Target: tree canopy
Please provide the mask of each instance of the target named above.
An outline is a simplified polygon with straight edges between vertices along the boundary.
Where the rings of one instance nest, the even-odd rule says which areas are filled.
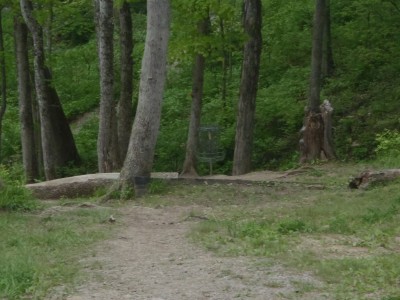
[[[227,1],[215,0],[198,1],[174,0],[172,6],[170,41],[168,51],[168,72],[162,111],[160,131],[155,152],[154,171],[181,171],[184,162],[192,96],[192,72],[195,55],[200,53],[205,59],[201,124],[216,124],[221,130],[220,142],[226,158],[214,167],[219,172],[229,174],[232,170],[234,151],[236,122],[244,45],[249,39],[243,28],[243,1],[231,0]],[[399,127],[400,97],[400,46],[399,42],[400,6],[397,1],[367,0],[335,0],[330,2],[331,42],[336,71],[321,82],[321,100],[328,99],[334,108],[333,119],[333,136],[338,158],[342,160],[362,160],[374,158],[378,134],[395,130]],[[315,6],[315,0],[299,1],[262,0],[262,46],[254,129],[254,142],[251,160],[254,169],[290,168],[298,164],[299,158],[298,140],[309,95],[313,17]],[[62,176],[97,171],[97,155],[96,146],[98,123],[96,112],[100,98],[98,57],[95,29],[94,8],[90,0],[65,1],[33,0],[35,18],[43,28],[45,59],[52,76],[51,85],[57,92],[68,121],[72,124],[75,142],[82,160],[82,165],[57,170]],[[14,17],[20,16],[18,1],[1,1],[7,88],[8,107],[2,123],[1,164],[22,164],[22,155],[18,117],[18,88],[13,36]],[[139,93],[140,62],[143,55],[147,13],[145,1],[127,1],[131,10],[134,48],[132,54],[134,69],[132,77],[133,87],[133,116]],[[120,95],[121,80],[119,75],[121,50],[114,44],[114,82],[112,94],[116,103]],[[210,18],[210,33],[206,35],[199,33],[197,26],[207,13]],[[199,163],[199,175],[208,172],[208,165]],[[83,115],[91,117],[74,129],[75,120],[82,120]],[[119,27],[114,26],[114,41],[119,40]],[[115,8],[120,8],[124,1],[114,1]],[[30,51],[30,63],[34,61]]]

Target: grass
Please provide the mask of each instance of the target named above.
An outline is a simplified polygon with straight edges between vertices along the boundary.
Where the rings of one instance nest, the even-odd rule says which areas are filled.
[[[156,195],[147,197],[153,205],[178,205],[195,204],[212,207],[212,215],[208,215],[208,220],[198,224],[190,235],[193,240],[207,249],[220,255],[235,256],[256,256],[269,258],[278,263],[301,272],[310,272],[324,283],[323,292],[329,294],[331,299],[400,299],[400,182],[396,181],[385,185],[380,185],[368,190],[351,190],[346,187],[351,173],[355,176],[362,167],[353,168],[348,166],[343,167],[315,166],[308,172],[292,179],[291,182],[301,181],[305,182],[323,184],[326,189],[316,190],[305,188],[307,185],[284,184],[268,185],[256,184],[248,186],[207,185],[172,188],[160,198]],[[321,287],[306,287],[318,291]]]
[[[351,175],[356,175],[366,167],[359,165],[321,165],[307,167],[304,172],[288,176],[279,182],[256,183],[249,185],[223,184],[205,184],[195,185],[187,184],[167,185],[161,181],[153,181],[149,188],[150,193],[142,198],[135,200],[135,204],[156,207],[179,205],[193,206],[188,217],[199,221],[189,236],[199,245],[220,255],[229,256],[248,256],[261,257],[260,267],[276,264],[288,268],[294,272],[311,274],[320,281],[323,285],[304,282],[294,283],[300,296],[316,293],[323,295],[325,299],[371,299],[392,300],[400,298],[400,181],[395,181],[385,185],[379,185],[367,190],[351,190],[346,187]],[[110,225],[104,222],[112,212],[106,208],[82,208],[78,205],[87,199],[71,201],[67,199],[57,203],[45,206],[35,210],[0,211],[0,254],[0,299],[20,299],[23,295],[40,300],[54,286],[71,286],[79,277],[79,260],[83,257],[94,254],[92,244],[110,234]],[[271,280],[271,287],[280,284]]]
[[[110,209],[102,208],[79,208],[79,200],[64,206],[45,205],[40,209],[30,213],[22,212],[0,212],[0,241],[0,295],[0,299],[20,299],[24,297],[35,299],[43,299],[51,288],[59,285],[67,287],[76,280],[80,269],[79,260],[89,255],[95,255],[92,249],[93,243],[106,237],[110,232],[110,225],[105,222],[110,214]]]

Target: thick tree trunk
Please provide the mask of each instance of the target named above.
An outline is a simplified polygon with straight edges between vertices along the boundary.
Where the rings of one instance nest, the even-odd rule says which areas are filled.
[[[96,0],[98,8],[97,26],[99,62],[100,74],[100,102],[99,129],[97,145],[98,161],[99,172],[111,172],[115,170],[119,167],[119,156],[116,111],[116,102],[114,98],[114,85],[113,52],[113,0]]]
[[[21,139],[23,162],[26,182],[31,183],[39,177],[38,161],[36,155],[36,151],[35,134],[33,118],[32,101],[30,78],[30,73],[28,48],[28,31],[26,26],[19,17],[15,17],[14,22],[14,35],[18,83],[19,105],[19,114],[21,130]]]
[[[122,161],[125,159],[128,148],[129,142],[130,131],[132,127],[133,119],[133,108],[132,104],[133,84],[132,77],[133,79],[133,62],[132,55],[133,49],[132,26],[132,19],[130,5],[125,1],[119,11],[120,35],[121,61],[121,89],[118,110],[118,140],[120,160]]]
[[[142,62],[139,97],[137,111],[132,129],[128,151],[120,177],[122,188],[135,187],[136,196],[140,196],[143,191],[142,186],[136,179],[141,178],[149,178],[153,163],[155,147],[159,130],[161,111],[161,107],[166,76],[167,55],[167,51],[169,32],[170,6],[169,0],[147,0],[147,30],[144,54]]]
[[[47,180],[57,178],[60,174],[60,168],[68,166],[71,163],[75,163],[79,161],[79,156],[73,138],[72,134],[55,89],[51,84],[51,76],[49,71],[45,65],[45,61],[42,28],[33,16],[32,2],[28,0],[20,0],[21,7],[21,11],[28,28],[32,35],[34,47],[34,67],[36,92],[39,104],[39,108],[41,129],[41,138],[45,176]]]
[[[320,107],[320,94],[322,78],[323,41],[326,15],[326,0],[316,0],[316,7],[314,19],[312,53],[311,66],[310,89],[309,101],[303,127],[301,131],[302,137],[300,141],[300,151],[301,153],[300,162],[304,163],[323,158],[326,159],[334,159],[335,157],[333,146],[331,117],[333,109],[327,99]]]
[[[255,116],[255,108],[258,84],[261,50],[262,46],[261,29],[261,0],[245,0],[244,5],[244,29],[248,37],[247,41],[244,48],[244,56],[242,68],[240,91],[236,129],[236,135],[232,175],[238,175],[248,173],[251,169],[251,163],[253,139],[254,122]]]
[[[7,98],[6,73],[6,69],[4,51],[4,39],[3,35],[2,14],[2,9],[4,8],[0,8],[0,64],[1,86],[1,94],[0,115],[0,162],[1,164],[2,156],[2,127],[4,115],[6,111],[7,103]]]
[[[190,176],[197,176],[196,165],[196,150],[198,146],[198,131],[200,126],[203,91],[204,80],[205,58],[202,54],[197,54],[195,59],[192,77],[192,100],[190,120],[186,148],[186,154],[181,175]],[[210,22],[208,14],[206,18],[198,24],[198,30],[200,35],[205,35],[210,33]]]

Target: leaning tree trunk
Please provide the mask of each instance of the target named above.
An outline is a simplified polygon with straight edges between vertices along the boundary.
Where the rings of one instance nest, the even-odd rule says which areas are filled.
[[[97,0],[97,22],[98,48],[99,58],[100,80],[100,103],[99,126],[98,139],[97,143],[98,165],[99,172],[111,172],[115,170],[119,167],[119,156],[116,111],[116,103],[114,96],[113,39],[113,0]]]
[[[261,29],[261,24],[262,20],[261,13],[261,0],[245,0],[244,5],[244,29],[247,35],[249,36],[244,48],[244,55],[242,69],[238,110],[236,130],[235,146],[232,175],[238,175],[248,173],[251,169],[251,163],[255,114],[255,108],[258,84],[261,50],[262,46]]]
[[[19,105],[19,115],[21,127],[21,139],[23,162],[26,182],[31,183],[39,177],[38,161],[36,155],[36,149],[34,124],[33,120],[31,87],[30,80],[30,73],[28,48],[28,30],[26,26],[19,17],[15,17],[14,22],[14,35],[18,83]]]
[[[133,120],[133,108],[132,104],[133,86],[132,77],[133,79],[133,63],[132,54],[133,50],[132,25],[132,19],[130,5],[125,1],[119,11],[120,34],[121,64],[121,89],[118,107],[118,140],[120,161],[123,161],[126,155],[128,149],[130,132]]]
[[[135,187],[136,196],[140,196],[143,190],[142,185],[135,180],[138,178],[149,178],[152,168],[156,143],[159,129],[161,114],[161,107],[166,76],[167,55],[167,51],[169,32],[170,6],[169,0],[147,0],[147,29],[145,47],[142,62],[139,96],[137,111],[131,133],[128,151],[120,177],[121,185],[123,189],[131,187]]]
[[[4,51],[4,40],[3,33],[2,16],[2,12],[3,8],[0,8],[0,64],[1,86],[1,94],[0,115],[0,162],[1,164],[2,156],[1,154],[2,150],[2,127],[4,115],[6,111],[7,103],[7,98],[6,73],[6,69]]]
[[[198,131],[200,126],[201,112],[203,93],[205,63],[205,57],[201,54],[197,54],[195,60],[192,77],[192,100],[191,111],[186,150],[186,154],[181,175],[192,176],[197,176],[196,165],[196,150],[198,146]],[[210,33],[210,20],[208,14],[205,19],[199,22],[198,31],[200,35],[205,35]]]
[[[34,63],[35,85],[39,106],[40,121],[41,127],[41,137],[45,178],[49,180],[59,177],[61,168],[69,166],[70,164],[79,162],[79,157],[72,134],[55,89],[51,84],[51,76],[49,71],[45,65],[45,61],[42,28],[33,16],[33,10],[31,1],[27,0],[20,0],[21,11],[28,28],[32,35],[34,47]]]
[[[324,29],[326,13],[326,0],[316,0],[316,7],[314,19],[312,52],[311,67],[310,90],[309,101],[303,127],[301,131],[302,137],[300,141],[300,151],[301,153],[300,162],[303,163],[323,158],[330,159],[334,159],[334,154],[331,130],[331,118],[332,108],[328,100],[322,106],[324,110],[320,109],[320,96],[322,73],[323,43]]]

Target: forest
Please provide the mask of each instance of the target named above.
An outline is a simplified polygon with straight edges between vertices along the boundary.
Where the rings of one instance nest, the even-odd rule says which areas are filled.
[[[26,1],[2,0],[1,5],[0,49],[1,85],[1,126],[0,163],[21,173],[27,163],[22,144],[30,133],[35,148],[28,146],[37,167],[33,174],[25,174],[29,181],[90,173],[115,171],[121,168],[138,102],[142,59],[145,46],[147,10],[145,1],[103,1],[109,10],[109,24],[102,24],[98,9],[90,0],[58,1],[48,0]],[[389,160],[395,165],[399,156],[400,136],[398,132],[400,105],[399,52],[400,1],[395,0],[332,0],[326,1],[325,25],[319,101],[328,99],[333,108],[332,119],[332,134],[336,160],[342,161],[364,161],[379,158]],[[201,87],[200,128],[214,127],[218,130],[218,151],[223,154],[213,166],[213,172],[231,174],[234,167],[235,135],[241,92],[244,70],[244,47],[253,38],[244,27],[244,7],[242,1],[232,0],[173,0],[171,4],[171,13],[166,76],[159,133],[154,155],[153,171],[183,172],[187,146],[192,103],[199,94],[199,87],[195,85],[194,71],[200,56],[203,64],[203,80]],[[272,170],[293,168],[299,165],[301,156],[299,144],[305,113],[310,97],[310,78],[312,70],[313,20],[316,9],[315,1],[290,1],[263,0],[260,4],[260,41],[259,73],[256,79],[254,126],[248,133],[253,136],[252,148],[246,156],[251,164],[250,170],[268,169]],[[108,133],[109,144],[113,136],[119,136],[120,152],[116,163],[102,167],[101,136],[108,127],[113,126],[114,134]],[[59,101],[58,109],[50,110],[49,124],[41,120],[37,76],[40,60],[43,68],[43,85],[50,94],[48,101]],[[62,158],[53,171],[46,167],[46,152],[56,157],[59,152],[70,156]],[[26,95],[21,92],[21,71],[17,65],[26,53]],[[29,97],[30,126],[24,123],[21,97]],[[209,173],[209,165],[199,158],[194,168],[199,175]],[[102,64],[105,52],[98,51],[102,44],[111,51],[112,63]],[[117,135],[111,113],[125,126]],[[110,26],[111,35],[96,34],[105,26]],[[54,144],[44,142],[46,136],[54,135]],[[109,116],[104,111],[102,101],[108,101]],[[39,60],[37,46],[41,42],[43,52]],[[26,22],[30,31],[17,29]],[[203,146],[200,138],[194,152]],[[105,77],[101,75],[108,73],[112,82]]]
[[[400,0],[57,0],[0,0],[0,229],[0,299],[340,299],[400,300],[400,132]],[[155,177],[153,171],[174,177]],[[42,197],[33,187],[42,188]]]

